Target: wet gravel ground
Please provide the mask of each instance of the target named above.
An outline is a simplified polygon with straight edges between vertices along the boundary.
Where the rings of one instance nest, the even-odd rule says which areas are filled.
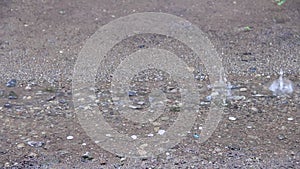
[[[102,1],[50,1],[34,2],[0,1],[0,72],[0,168],[300,168],[300,133],[299,129],[300,107],[300,71],[299,53],[300,47],[299,26],[300,20],[299,13],[300,5],[298,1],[291,0],[280,6],[268,0],[260,1],[223,1],[218,2],[208,1],[148,1],[141,2],[135,1],[126,2]],[[178,145],[157,157],[141,159],[133,159],[115,155],[100,148],[83,130],[76,117],[72,100],[72,75],[77,56],[85,42],[99,27],[119,17],[133,13],[147,11],[164,12],[183,17],[199,27],[205,32],[222,58],[223,65],[227,72],[227,79],[235,87],[230,90],[232,97],[227,99],[222,120],[213,134],[206,143],[199,143],[203,123],[211,104],[206,98],[211,92],[207,86],[210,82],[203,63],[193,61],[194,55],[187,47],[171,38],[158,35],[146,34],[128,38],[116,46],[108,55],[108,60],[100,66],[96,80],[96,93],[99,107],[108,123],[123,134],[148,137],[171,125],[177,117],[180,97],[176,82],[167,74],[158,70],[148,70],[137,75],[132,81],[130,88],[133,92],[131,98],[134,102],[134,109],[142,109],[149,105],[147,98],[151,89],[157,87],[166,93],[168,99],[165,113],[156,122],[143,125],[133,123],[120,116],[113,108],[112,99],[109,92],[110,78],[103,75],[101,66],[111,63],[118,63],[120,59],[141,48],[157,47],[171,51],[181,57],[195,69],[193,73],[201,95],[199,99],[200,110],[192,130]],[[278,79],[279,68],[283,68],[286,77],[293,81],[295,90],[291,95],[276,97],[267,88],[273,80]],[[16,85],[12,82],[11,87],[7,87],[7,82],[16,78]],[[252,29],[245,30],[246,25]]]

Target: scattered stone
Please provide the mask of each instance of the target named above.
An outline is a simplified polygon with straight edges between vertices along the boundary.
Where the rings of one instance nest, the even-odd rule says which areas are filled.
[[[25,88],[25,90],[31,90],[31,88],[32,90],[31,85],[27,85]]]
[[[165,121],[169,120],[169,117],[165,116],[163,117],[161,117],[162,122],[163,121]]]
[[[153,137],[155,135],[151,133],[146,136],[150,137]]]
[[[259,110],[255,107],[251,107],[251,110],[254,112],[258,112]]]
[[[45,143],[44,142],[34,141],[29,141],[26,143],[32,147],[37,147],[35,148],[39,147],[42,147]]]
[[[163,130],[158,130],[158,134],[161,135],[162,135],[167,131]]]
[[[230,118],[229,116],[229,120],[234,121],[238,118],[236,118],[231,116]]]
[[[196,134],[196,133],[192,136],[196,139],[200,138],[199,134]]]
[[[255,94],[251,96],[255,97],[267,97],[267,95],[259,94]]]
[[[66,104],[68,102],[64,99],[60,99],[59,102],[61,104]]]
[[[210,102],[212,100],[212,96],[210,95],[209,95],[205,97],[206,100],[204,101]]]
[[[137,136],[136,135],[132,135],[131,138],[135,140],[136,138],[137,140]]]
[[[64,10],[60,10],[59,13],[59,14],[64,15],[66,12]]]
[[[11,167],[9,162],[6,162],[4,165],[5,168]]]
[[[31,158],[37,157],[38,154],[34,153],[35,152],[30,152],[27,156]]]
[[[160,128],[161,127],[154,127],[154,132],[158,132]]]
[[[0,97],[3,97],[5,93],[5,91],[4,90],[0,90]]]
[[[200,102],[200,104],[201,106],[205,106],[210,105],[210,102]]]
[[[153,122],[152,125],[155,126],[159,126],[162,125],[158,122]]]
[[[67,136],[67,140],[71,140],[75,137],[72,136]]]
[[[132,105],[130,105],[127,107],[134,109],[142,109],[142,107],[140,105],[136,106]]]
[[[55,100],[56,96],[54,95],[50,97],[45,101],[51,101]]]
[[[229,97],[229,98],[236,101],[245,100],[247,98],[244,96],[233,96]]]
[[[18,99],[18,98],[17,94],[13,91],[10,91],[8,95],[8,99]]]
[[[257,69],[256,67],[252,67],[250,69],[249,67],[249,71],[252,73],[255,73]]]
[[[16,79],[12,79],[10,80],[6,83],[6,87],[15,87],[17,83]]]
[[[9,103],[5,103],[4,106],[6,108],[11,108],[13,106]]]
[[[169,90],[169,93],[177,93],[177,89],[175,88],[176,89]]]
[[[135,91],[129,91],[128,94],[130,96],[136,96],[137,94],[137,92]]]
[[[287,138],[282,134],[280,134],[276,137],[280,140],[283,140]]]
[[[88,152],[84,153],[81,157],[81,160],[84,162],[88,161],[86,160],[90,161],[94,159],[89,153],[90,152]]]
[[[136,103],[139,105],[144,105],[146,103],[142,101],[140,101]]]
[[[19,143],[18,145],[17,143],[17,148],[20,149],[25,147],[25,144],[23,143]]]
[[[142,45],[138,45],[138,48],[144,48],[145,46],[143,43]]]
[[[247,88],[240,88],[240,90],[238,91],[242,92],[246,92],[247,90]]]

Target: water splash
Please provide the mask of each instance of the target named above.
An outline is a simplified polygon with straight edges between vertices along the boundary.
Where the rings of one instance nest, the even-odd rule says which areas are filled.
[[[213,99],[219,98],[223,103],[223,105],[226,105],[226,100],[232,96],[231,90],[233,86],[231,84],[227,79],[223,72],[221,70],[220,72],[220,76],[219,81],[216,82],[212,85],[208,85],[208,88],[211,89],[212,89],[212,94],[206,97],[206,100],[211,101]]]
[[[283,73],[284,73],[282,69],[280,69],[280,73],[278,74],[280,74],[279,79],[274,80],[270,86],[269,89],[270,90],[274,93],[272,94],[278,96],[289,94],[291,94],[293,91],[293,85],[292,81],[288,80],[290,79],[284,78],[283,77]]]

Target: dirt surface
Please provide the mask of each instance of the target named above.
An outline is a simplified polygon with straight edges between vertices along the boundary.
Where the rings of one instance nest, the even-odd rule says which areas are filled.
[[[156,0],[146,1],[90,1],[65,0],[19,1],[1,0],[0,5],[0,163],[0,168],[300,168],[300,132],[299,128],[300,112],[300,13],[300,1],[289,0],[280,6],[271,0],[258,0],[248,1],[242,0],[230,1],[190,0],[184,1],[174,0],[160,1]],[[230,91],[234,99],[228,99],[222,119],[212,136],[204,143],[199,143],[197,136],[201,136],[201,129],[210,105],[206,98],[211,91],[202,92],[199,100],[200,110],[193,128],[179,144],[156,157],[141,159],[128,158],[116,155],[101,148],[88,136],[80,125],[75,113],[72,98],[72,73],[79,53],[86,41],[97,29],[115,19],[137,12],[164,12],[184,18],[200,28],[208,37],[220,55],[223,65],[227,72],[227,79],[234,86]],[[151,70],[139,73],[132,81],[130,88],[138,93],[130,97],[137,103],[144,100],[141,109],[148,106],[147,97],[151,88],[157,87],[163,90],[169,100],[165,114],[154,124],[138,125],[120,117],[117,111],[113,110],[109,93],[110,78],[102,77],[101,66],[98,70],[96,90],[99,106],[109,124],[121,133],[131,135],[141,136],[170,126],[178,116],[177,101],[180,94],[175,90],[178,86],[168,75],[158,70]],[[149,34],[143,34],[123,40],[108,53],[107,65],[115,63],[120,59],[141,48],[159,47],[171,51],[179,56],[183,55],[190,56],[185,59],[195,68],[194,75],[200,89],[210,83],[203,63],[192,62],[193,54],[187,47],[169,37]],[[294,84],[294,92],[288,96],[276,97],[267,88],[273,80],[277,79],[280,68],[284,70],[285,74]],[[16,86],[8,88],[6,82],[16,78]]]

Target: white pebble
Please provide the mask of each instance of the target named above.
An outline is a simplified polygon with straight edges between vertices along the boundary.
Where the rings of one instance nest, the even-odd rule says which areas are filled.
[[[247,88],[240,88],[241,93],[242,92],[246,92],[247,90]]]
[[[153,137],[155,135],[151,133],[146,136],[150,137]]]
[[[158,133],[160,135],[162,135],[167,131],[163,130],[159,130]]]
[[[30,85],[27,85],[25,88],[25,90],[31,90],[32,89]]]
[[[229,117],[229,120],[234,121],[237,119],[234,117]]]
[[[67,136],[67,140],[71,140],[75,137],[72,136]]]
[[[294,119],[291,117],[290,117],[286,120],[291,121]]]
[[[135,140],[136,138],[137,140],[137,136],[136,135],[132,135],[131,138]]]

